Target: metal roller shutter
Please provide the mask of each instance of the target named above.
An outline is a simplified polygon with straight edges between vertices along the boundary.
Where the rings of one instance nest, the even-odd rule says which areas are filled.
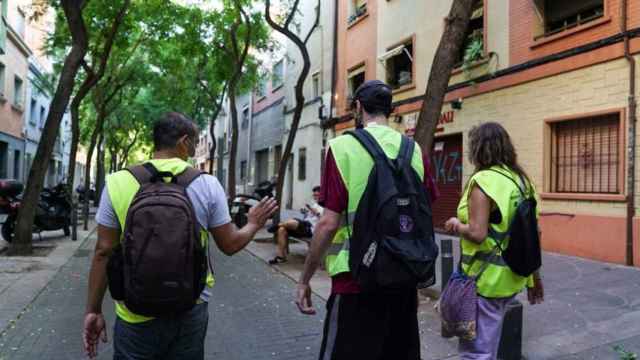
[[[435,139],[434,146],[431,157],[431,170],[440,193],[440,196],[433,206],[433,221],[435,229],[442,229],[447,219],[456,216],[457,207],[461,196],[462,186],[462,135],[454,135]]]

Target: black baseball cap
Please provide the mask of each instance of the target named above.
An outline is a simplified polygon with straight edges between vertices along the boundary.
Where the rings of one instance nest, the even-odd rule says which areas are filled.
[[[368,112],[374,112],[379,111],[387,114],[391,113],[392,107],[392,90],[390,86],[379,80],[370,80],[365,82],[357,88],[353,96],[352,101],[355,107],[355,100],[359,100]]]

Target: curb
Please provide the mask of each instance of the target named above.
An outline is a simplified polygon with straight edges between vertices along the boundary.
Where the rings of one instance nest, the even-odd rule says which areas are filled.
[[[272,266],[266,261],[259,256],[255,254],[251,251],[246,248],[242,250],[246,252],[249,254],[253,257],[266,265],[271,269],[276,272],[279,273],[289,279],[295,284],[297,284],[298,280],[288,274],[284,271],[277,267]],[[314,290],[310,291],[319,298],[326,302],[328,299]]]
[[[65,255],[64,260],[52,272],[41,287],[31,295],[30,299],[27,299],[23,307],[16,311],[16,315],[9,319],[6,324],[0,324],[0,340],[4,337],[9,328],[17,323],[24,313],[28,311],[28,310],[35,301],[49,285],[54,276],[58,274],[62,268],[66,266],[70,262],[77,250],[83,248],[87,242],[97,230],[97,223],[81,241],[73,242],[78,245],[72,251]],[[65,240],[71,241],[69,236]]]

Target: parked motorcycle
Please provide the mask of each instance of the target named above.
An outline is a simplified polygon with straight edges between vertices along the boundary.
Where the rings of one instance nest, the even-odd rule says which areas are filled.
[[[72,207],[68,198],[66,184],[62,183],[52,188],[45,188],[41,193],[40,199],[37,204],[33,233],[39,233],[43,231],[63,230],[66,237],[70,235],[71,215]],[[21,194],[24,187],[22,183],[11,180],[0,180],[0,214],[6,214],[7,217],[2,225],[1,232],[3,237],[7,242],[11,242],[14,234],[18,211],[20,207],[22,199]]]
[[[254,195],[239,194],[232,200],[230,208],[231,208],[230,212],[232,219],[236,226],[240,228],[247,224],[248,220],[248,215],[249,209],[258,203],[262,199],[265,197],[273,197],[274,195],[275,183],[270,181],[266,181],[259,184],[254,191]]]
[[[84,202],[85,192],[84,185],[79,185],[75,190],[78,195],[79,202],[82,203]],[[88,194],[89,201],[95,201],[96,199],[96,192],[94,188],[90,187]]]

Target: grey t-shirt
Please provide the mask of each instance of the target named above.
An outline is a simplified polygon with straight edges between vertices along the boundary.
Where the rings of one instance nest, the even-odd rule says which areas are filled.
[[[225,192],[218,180],[213,175],[203,174],[191,183],[187,188],[187,194],[192,203],[196,217],[199,223],[203,228],[208,230],[214,228],[230,223],[231,221]],[[109,189],[106,188],[102,193],[98,210],[96,216],[96,222],[101,225],[109,228],[122,230],[108,193]],[[211,292],[206,288],[201,296],[201,300],[208,301]]]

